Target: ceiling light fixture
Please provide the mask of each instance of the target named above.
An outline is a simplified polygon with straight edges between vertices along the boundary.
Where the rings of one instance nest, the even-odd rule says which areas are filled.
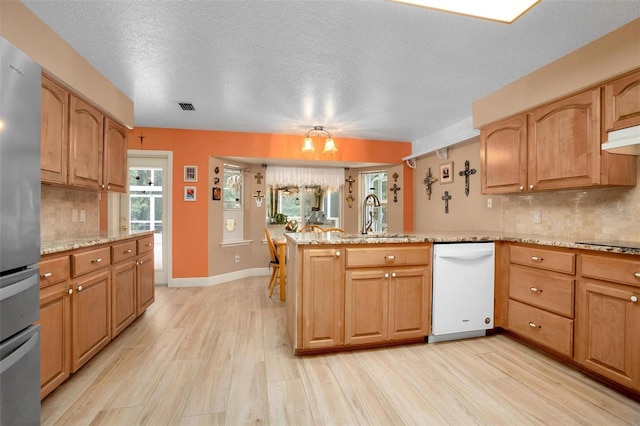
[[[424,7],[449,12],[492,20],[510,24],[540,2],[540,0],[389,0],[391,1]]]
[[[322,136],[326,136],[325,145],[324,144],[323,154],[328,153],[335,153],[338,151],[331,133],[324,129],[323,126],[315,126],[315,127],[306,132],[304,141],[303,142],[302,153],[310,153],[315,152],[315,148],[311,136],[315,135]]]

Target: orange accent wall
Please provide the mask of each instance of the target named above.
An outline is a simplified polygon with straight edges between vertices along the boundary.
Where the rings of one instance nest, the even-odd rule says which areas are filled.
[[[159,128],[135,128],[128,133],[128,149],[165,150],[173,152],[173,230],[173,278],[198,277],[206,277],[208,273],[208,234],[207,227],[208,201],[211,197],[209,185],[209,156],[263,158],[267,164],[269,159],[282,159],[306,161],[318,161],[318,166],[322,166],[322,161],[351,162],[365,162],[385,164],[402,164],[402,158],[411,154],[411,143],[360,139],[336,138],[336,143],[339,151],[334,154],[322,154],[322,147],[320,139],[316,140],[316,152],[312,154],[301,153],[302,135],[290,135],[175,129]],[[413,196],[406,196],[404,208],[405,229],[410,230],[413,225]],[[184,165],[198,165],[198,183],[185,183],[183,177]],[[183,191],[185,185],[196,186],[197,201],[193,202],[184,202]],[[408,172],[403,183],[408,194],[412,194],[412,173]],[[141,143],[140,135],[144,136]]]

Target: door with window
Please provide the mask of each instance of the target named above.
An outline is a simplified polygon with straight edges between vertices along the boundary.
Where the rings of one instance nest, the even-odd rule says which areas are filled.
[[[128,184],[129,192],[123,195],[121,203],[122,220],[131,231],[154,230],[154,267],[156,284],[168,284],[167,256],[168,248],[165,223],[165,216],[169,209],[167,200],[168,186],[165,182],[168,175],[168,162],[166,158],[146,158],[129,156]]]

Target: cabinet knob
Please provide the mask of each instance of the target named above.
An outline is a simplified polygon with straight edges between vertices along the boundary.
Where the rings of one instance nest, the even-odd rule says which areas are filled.
[[[536,256],[532,256],[531,259],[532,261],[537,262],[542,262],[544,258]]]
[[[102,259],[100,258],[96,258],[98,259],[91,260],[91,263],[98,263],[102,262]]]
[[[636,278],[640,278],[640,272],[635,272],[634,275]]]
[[[534,189],[534,185],[532,184],[530,184],[529,187],[529,189]]]
[[[390,275],[394,278],[396,277],[396,273],[394,272]]]
[[[83,288],[81,284],[80,286],[79,286],[75,289],[79,292],[82,291]]]
[[[541,328],[541,326],[537,325],[534,323],[533,322],[529,322],[529,326],[532,328]]]
[[[384,276],[385,278],[389,278],[389,274],[387,273],[385,273]]]
[[[634,295],[630,297],[631,302],[636,303],[638,301],[638,297]]]
[[[71,295],[72,293],[73,295],[73,290],[74,289],[70,288],[67,290],[67,294]]]
[[[132,252],[132,250],[130,249],[127,250],[123,253],[127,254]]]
[[[103,183],[102,185],[101,183],[100,188],[104,190],[105,189],[105,185]]]
[[[47,272],[43,274],[40,276],[43,278],[48,278],[52,276],[52,273],[51,272]]]
[[[335,256],[338,257],[342,254],[341,253],[340,251],[336,251]]]
[[[107,189],[110,190],[111,189],[109,184],[108,186],[107,184]]]
[[[540,289],[535,288],[537,287],[530,287],[530,291],[536,293],[542,293],[542,290]]]
[[[139,263],[139,265],[142,265],[143,264],[143,260],[140,260]]]
[[[523,191],[524,190],[524,186],[521,185],[519,188],[520,191]]]

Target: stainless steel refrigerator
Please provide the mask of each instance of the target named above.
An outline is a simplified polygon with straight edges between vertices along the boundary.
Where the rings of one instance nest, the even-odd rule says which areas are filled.
[[[40,423],[40,336],[39,325],[33,325],[39,319],[39,285],[38,264],[40,257],[40,103],[41,67],[5,39],[0,37],[1,52],[0,61],[0,425],[27,425]]]

